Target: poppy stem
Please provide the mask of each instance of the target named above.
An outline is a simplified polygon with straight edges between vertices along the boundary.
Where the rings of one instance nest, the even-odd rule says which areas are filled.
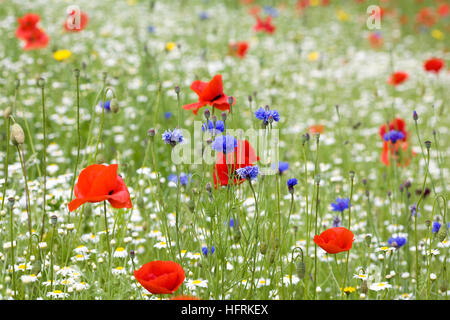
[[[106,201],[103,201],[104,209],[105,227],[106,238],[107,242],[108,254],[109,260],[108,277],[109,279],[109,275],[111,272],[111,261],[112,263],[111,254],[111,247],[109,237],[108,225],[107,216]]]
[[[43,191],[43,212],[41,225],[41,231],[40,240],[42,241],[44,234],[45,229],[46,211],[46,187],[47,171],[46,154],[47,150],[46,129],[46,124],[45,101],[45,79],[39,78],[36,84],[41,88],[42,108],[42,112],[43,134],[43,145],[44,143],[43,150],[43,184],[44,182]]]
[[[423,198],[425,187],[426,182],[428,174],[430,159],[430,155],[429,148],[427,148],[427,161],[425,175],[423,184],[421,194],[417,203],[414,222],[414,230],[415,246],[416,270],[415,268],[416,276],[416,296],[417,296],[419,289],[420,272],[419,267],[419,253],[418,246],[417,227],[417,223],[420,205],[421,202]]]
[[[255,210],[256,216],[255,223],[256,229],[255,238],[255,242],[254,257],[252,275],[251,285],[250,296],[253,297],[253,291],[255,286],[254,279],[255,272],[256,266],[256,260],[258,244],[258,234],[259,236],[258,229],[259,225],[258,223],[259,213],[257,197],[253,186],[250,179],[247,179],[249,183],[250,188],[252,191],[255,202]]]
[[[104,123],[104,118],[106,101],[106,96],[108,91],[111,91],[113,95],[114,98],[115,96],[114,91],[109,87],[108,87],[104,90],[103,101],[102,112],[100,129],[99,132],[97,140],[96,149],[94,157],[94,164],[96,161],[97,156],[98,152],[98,149],[102,135]]]
[[[11,243],[10,241],[11,247],[11,251],[12,267],[13,279],[13,283],[14,297],[18,296],[17,295],[16,282],[15,265],[15,261],[14,242],[14,229],[13,210],[13,204],[10,203],[9,209],[10,213],[10,235]]]
[[[2,199],[1,210],[3,210],[6,193],[6,189],[8,181],[8,177],[9,159],[9,150],[10,138],[9,140],[10,135],[11,117],[9,116],[7,121],[6,122],[6,127],[7,125],[6,132],[6,154],[4,168],[4,173],[5,181],[3,186]]]
[[[26,168],[26,165],[23,158],[23,155],[19,146],[20,145],[16,145],[17,150],[19,157],[21,165],[24,178],[26,197],[26,206],[28,218],[29,241],[29,245],[27,253],[27,263],[31,253],[32,241],[31,235],[32,237],[31,217],[30,206],[30,202],[28,184]]]
[[[319,200],[319,196],[320,176],[316,175],[315,177],[316,183],[316,197],[315,218],[315,234],[318,234],[318,216]],[[314,248],[314,275],[313,300],[317,299],[316,298],[317,280],[317,271],[318,267],[317,256],[317,244]]]
[[[72,182],[70,197],[70,201],[72,201],[73,197],[73,193],[74,189],[75,181],[77,174],[77,169],[79,161],[80,151],[81,145],[80,124],[80,112],[79,114],[80,108],[80,93],[79,86],[80,70],[75,68],[74,72],[76,81],[77,103],[77,134],[78,138],[77,143],[78,141],[77,148],[77,160],[76,160],[74,172]],[[69,223],[70,221],[70,214],[69,217]]]
[[[351,188],[350,195],[349,203],[349,207],[348,209],[349,213],[348,230],[352,229],[351,228],[351,209],[353,192],[354,182],[354,172],[352,171],[350,171]],[[349,260],[350,250],[347,251],[346,259],[345,272],[342,286],[341,297],[344,295],[344,289],[345,287],[348,274],[348,264]]]

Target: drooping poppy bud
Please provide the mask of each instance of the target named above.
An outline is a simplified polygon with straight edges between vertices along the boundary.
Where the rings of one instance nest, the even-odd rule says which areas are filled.
[[[19,124],[16,123],[12,125],[11,129],[11,133],[10,138],[12,143],[17,146],[17,145],[21,145],[23,144],[25,140],[25,136],[24,132],[22,128]]]

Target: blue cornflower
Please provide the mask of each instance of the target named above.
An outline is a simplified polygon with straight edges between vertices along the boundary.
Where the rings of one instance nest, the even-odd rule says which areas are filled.
[[[420,216],[420,213],[418,213],[417,208],[417,204],[413,204],[410,208],[411,216],[416,216],[416,215]]]
[[[205,132],[207,128],[212,134],[214,130],[214,122],[210,120],[208,120],[208,126],[205,122],[202,126],[202,131]],[[216,132],[224,132],[225,128],[224,122],[220,120],[219,120],[215,122],[215,128]]]
[[[343,212],[344,210],[349,208],[349,198],[337,198],[336,201],[336,203],[331,203],[332,209],[333,207],[332,211],[336,211]]]
[[[287,183],[288,189],[291,194],[293,194],[294,190],[294,186],[298,184],[298,182],[296,178],[292,178],[287,181]]]
[[[269,122],[275,121],[278,122],[280,118],[279,114],[277,110],[267,110],[261,107],[255,112],[255,114],[256,118],[263,121],[263,122],[266,126]]]
[[[333,220],[332,225],[334,227],[340,227],[341,225],[341,221],[339,217],[337,216],[335,216]]]
[[[229,227],[234,227],[239,225],[239,221],[237,219],[236,221],[232,218],[230,218],[229,225]]]
[[[150,33],[154,33],[155,31],[155,27],[153,26],[148,26],[148,28],[147,28]]]
[[[278,167],[279,173],[280,175],[289,168],[289,163],[287,162],[279,162],[279,166]]]
[[[298,180],[296,178],[292,178],[287,181],[287,185],[289,188],[293,187],[298,184]]]
[[[400,131],[392,130],[388,133],[385,133],[384,135],[384,139],[385,141],[389,141],[389,140],[394,144],[399,140],[404,139],[405,137],[404,133]]]
[[[184,173],[180,173],[180,185],[185,186],[188,184],[191,177],[191,174],[187,175]],[[178,180],[178,178],[176,174],[171,174],[168,176],[168,180],[177,184]]]
[[[266,7],[265,5],[263,9],[266,14],[271,16],[275,18],[276,17],[278,16],[278,10],[275,8],[271,6],[267,5]]]
[[[202,246],[202,251],[203,255],[207,256],[208,254],[208,247],[204,246],[203,248]],[[211,256],[215,251],[215,249],[213,245],[210,250]]]
[[[237,175],[241,178],[250,180],[254,179],[258,176],[259,172],[259,167],[257,166],[246,166],[248,167],[241,168],[236,170]]]
[[[165,112],[165,115],[164,115],[166,119],[168,119],[172,117],[172,113],[170,112]]]
[[[179,143],[183,142],[183,138],[182,131],[179,129],[175,129],[172,131],[169,129],[163,133],[162,138],[166,144],[171,144],[169,145],[174,146]]]
[[[237,146],[237,141],[234,137],[230,136],[224,136],[220,135],[215,138],[211,145],[212,149],[218,151],[218,152],[229,153],[233,152]]]
[[[106,101],[103,107],[103,103],[101,100],[99,104],[100,108],[104,108],[105,110],[109,112],[110,110],[111,112],[110,105],[111,101],[109,100],[110,101]]]
[[[434,223],[433,221],[432,228],[432,233],[438,233],[441,227],[441,223],[440,223],[436,221]]]
[[[202,20],[206,20],[210,18],[209,13],[205,11],[204,11],[199,14],[199,18]]]
[[[391,237],[388,241],[388,243],[389,245],[394,247],[399,248],[405,245],[407,240],[403,237]]]

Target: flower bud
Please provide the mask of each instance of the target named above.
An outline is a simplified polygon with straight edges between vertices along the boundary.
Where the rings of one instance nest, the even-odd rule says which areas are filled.
[[[350,171],[349,174],[349,175],[352,180],[355,176],[355,172],[354,171]]]
[[[148,133],[147,133],[149,137],[154,137],[156,133],[155,129],[154,128],[150,128],[148,131]]]
[[[25,140],[25,136],[24,132],[22,128],[19,124],[15,123],[14,123],[11,128],[11,132],[10,139],[13,144],[17,146],[23,144]]]
[[[175,93],[178,95],[179,94],[181,90],[179,86],[175,86],[174,89]]]
[[[56,215],[52,215],[50,219],[52,225],[55,226],[57,222],[57,217]]]
[[[416,111],[414,109],[413,114],[413,120],[416,121],[417,121],[419,117]]]
[[[13,197],[8,197],[8,204],[11,209],[13,207],[15,202],[15,198]]]
[[[439,231],[437,237],[439,241],[439,242],[443,242],[445,239],[447,235],[447,231],[445,227],[446,226],[442,226]]]
[[[116,98],[112,98],[111,102],[110,103],[110,108],[112,112],[117,113],[119,111],[119,107],[118,100]]]
[[[80,76],[80,70],[76,68],[75,70],[74,68],[74,76],[77,78],[81,77]]]
[[[367,246],[369,247],[371,243],[372,237],[370,234],[367,234],[365,237],[365,241]]]
[[[267,251],[267,244],[265,242],[261,242],[260,245],[260,250],[261,254],[265,255]]]
[[[222,117],[222,121],[224,121],[224,123],[227,119],[227,113],[226,112],[222,112],[221,117]]]
[[[298,261],[296,265],[296,269],[297,275],[300,279],[303,279],[305,276],[306,270],[306,266],[304,262],[302,261]]]
[[[425,145],[428,150],[431,148],[431,141],[425,141]]]
[[[12,112],[12,111],[11,107],[8,107],[4,110],[3,115],[5,119],[8,119],[9,118]]]
[[[204,111],[204,115],[207,120],[209,119],[211,114],[210,113],[209,109],[207,109]]]
[[[234,101],[234,97],[230,96],[229,95],[228,100],[229,105],[232,105]]]

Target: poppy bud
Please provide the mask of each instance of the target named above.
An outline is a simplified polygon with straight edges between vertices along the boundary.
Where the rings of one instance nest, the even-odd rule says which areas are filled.
[[[428,150],[431,148],[431,141],[425,141],[425,145]]]
[[[239,241],[241,238],[241,233],[239,229],[236,229],[233,235],[233,238],[235,242],[239,242]]]
[[[8,204],[11,209],[13,207],[15,202],[15,198],[13,197],[8,197]]]
[[[119,106],[118,102],[116,98],[113,98],[110,103],[110,108],[112,112],[117,113],[119,110]]]
[[[56,215],[52,215],[50,219],[51,224],[54,226],[56,225],[57,221],[57,217]]]
[[[275,255],[276,257],[275,250],[271,250],[269,254],[269,262],[272,263],[275,261]]]
[[[372,236],[369,234],[368,233],[365,237],[366,244],[369,248],[370,247]]]
[[[260,245],[260,250],[261,254],[265,255],[267,251],[267,244],[265,242],[261,242]]]
[[[354,171],[350,171],[349,174],[350,178],[353,179],[355,175],[355,172]]]
[[[234,101],[234,97],[230,96],[228,98],[228,102],[231,106],[232,105]]]
[[[445,239],[447,235],[447,231],[445,227],[441,227],[438,233],[437,237],[440,242],[443,242]]]
[[[41,77],[37,80],[37,86],[40,86],[38,87],[43,88],[45,84],[45,79]]]
[[[3,115],[5,119],[8,119],[9,118],[12,112],[12,111],[11,107],[8,107],[4,110]]]
[[[11,128],[11,132],[10,139],[13,144],[17,146],[23,144],[25,140],[25,135],[23,130],[19,124],[15,123],[16,124],[13,124]]]
[[[80,70],[78,69],[74,69],[74,74],[76,78],[79,78],[80,76]]]
[[[429,227],[431,223],[431,221],[430,220],[426,220],[425,223],[427,227]]]
[[[253,100],[251,95],[248,96],[248,100],[251,104],[252,100]]]
[[[226,112],[222,112],[221,117],[222,115],[222,120],[225,122],[227,118],[227,113]]]
[[[174,89],[175,93],[178,95],[180,92],[181,91],[179,86],[175,86]]]
[[[414,109],[413,116],[413,120],[416,121],[417,121],[419,117],[416,111]]]
[[[148,131],[148,136],[150,137],[154,137],[156,133],[155,129],[154,128],[150,128]]]
[[[306,266],[304,262],[303,261],[299,261],[298,263],[297,261],[296,268],[297,276],[301,279],[303,279],[305,277],[306,271]]]

